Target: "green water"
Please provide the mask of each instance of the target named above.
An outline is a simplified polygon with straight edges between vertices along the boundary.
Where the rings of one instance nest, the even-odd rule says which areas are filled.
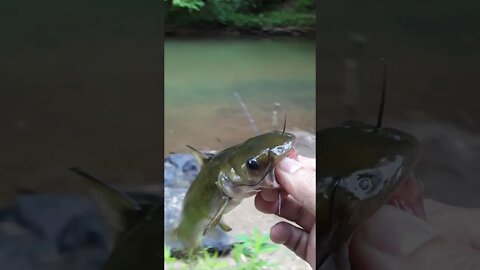
[[[238,92],[262,132],[272,130],[272,113],[275,101],[281,104],[278,117],[281,127],[285,111],[287,115],[287,129],[301,129],[313,132],[315,128],[315,44],[313,40],[275,39],[273,40],[167,40],[165,44],[165,152],[176,151],[186,151],[185,143],[204,149],[220,149],[232,144],[240,142],[255,134],[234,93]]]

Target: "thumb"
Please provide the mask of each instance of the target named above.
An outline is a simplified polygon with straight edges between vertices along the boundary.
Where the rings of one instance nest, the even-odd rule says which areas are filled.
[[[289,158],[285,158],[278,164],[276,171],[276,179],[280,186],[311,213],[315,216],[315,194],[316,196],[315,187],[315,171],[310,168],[305,168],[298,162]]]

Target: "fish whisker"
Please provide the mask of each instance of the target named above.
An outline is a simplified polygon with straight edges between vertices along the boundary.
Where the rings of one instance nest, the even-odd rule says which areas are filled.
[[[281,194],[279,191],[278,196],[279,200],[278,211],[278,216],[280,216],[281,210],[281,205],[282,201],[281,198]]]
[[[339,179],[335,179],[335,181],[331,197],[330,196],[330,201],[329,214],[330,224],[333,224],[333,216],[332,218],[333,210],[333,205],[335,202],[335,198],[336,192],[339,186]]]
[[[239,185],[236,186],[256,186],[262,182],[266,177],[268,175],[272,172],[274,168],[272,168],[271,164],[269,164],[269,168],[267,170],[266,174],[256,183],[252,185],[245,184]],[[267,158],[269,161],[270,157],[270,154],[271,152],[269,148],[268,150],[268,154]]]
[[[266,177],[268,175],[273,171],[273,168],[272,168],[268,170],[267,170],[266,174],[256,183],[252,185],[245,184],[237,185],[238,186],[252,186],[250,187],[256,186],[262,182]]]
[[[376,128],[378,129],[382,127],[382,123],[384,110],[385,102],[386,89],[387,77],[387,66],[386,62],[384,58],[381,58],[382,63],[383,67],[383,73],[382,92],[381,101],[378,115]]]

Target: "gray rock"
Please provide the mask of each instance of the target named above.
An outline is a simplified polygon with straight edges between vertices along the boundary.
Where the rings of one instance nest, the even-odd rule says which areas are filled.
[[[41,195],[19,195],[12,207],[0,211],[0,269],[32,270],[43,269],[53,270],[58,269],[76,269],[95,270],[100,269],[110,250],[106,228],[92,204],[80,197],[60,195],[45,194]]]
[[[194,157],[190,154],[171,154],[165,158],[164,165],[164,183],[166,187],[175,187],[173,188],[181,187],[188,188],[191,184],[200,170],[200,166]]]
[[[297,137],[297,141],[295,147],[298,153],[303,156],[312,158],[316,156],[316,135],[309,132],[300,130],[296,130],[294,131],[289,131]]]

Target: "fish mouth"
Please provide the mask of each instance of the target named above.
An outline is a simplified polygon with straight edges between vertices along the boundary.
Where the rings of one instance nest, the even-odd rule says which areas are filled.
[[[273,168],[263,177],[269,176],[269,186],[264,187],[262,188],[271,189],[276,189],[280,188],[280,186],[276,180],[275,175],[275,168]],[[292,147],[287,153],[287,155],[283,158],[289,158],[298,161],[298,152],[295,147]],[[257,189],[260,190],[260,189],[261,188]]]
[[[388,204],[396,207],[406,212],[414,215],[425,220],[426,220],[426,215],[423,203],[423,193],[424,191],[422,182],[418,179],[412,174],[407,177],[404,181],[395,191],[392,197],[389,199]]]
[[[298,161],[298,152],[295,147],[291,147],[293,148],[288,152],[287,157],[288,158],[290,158],[294,160]]]
[[[276,180],[275,175],[275,167],[274,167],[270,169],[269,169],[265,175],[262,178],[256,185],[260,184],[260,183],[268,177],[269,181],[268,185],[257,189],[257,190],[261,190],[262,188],[269,189],[276,189],[280,188],[280,186]],[[276,166],[279,162],[285,158],[290,158],[298,161],[298,152],[294,146],[292,145],[286,153],[286,155],[280,159],[279,160],[275,165]]]

